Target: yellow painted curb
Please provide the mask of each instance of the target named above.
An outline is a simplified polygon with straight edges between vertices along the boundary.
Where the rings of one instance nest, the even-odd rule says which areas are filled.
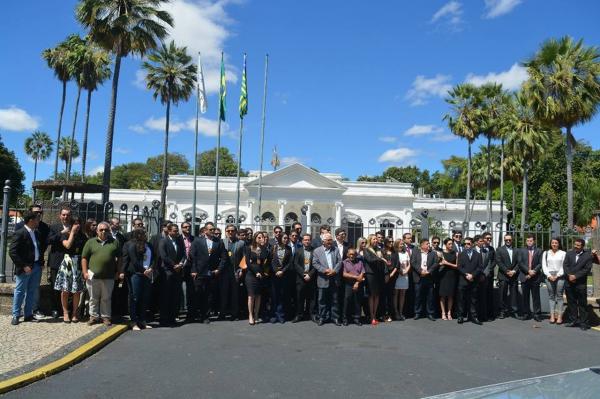
[[[73,365],[89,356],[116,338],[129,329],[127,325],[117,325],[86,343],[65,356],[53,362],[29,372],[0,382],[0,394],[2,394],[15,389],[32,383],[57,373]]]
[[[594,329],[592,330],[600,331],[600,326],[595,326],[590,328]]]

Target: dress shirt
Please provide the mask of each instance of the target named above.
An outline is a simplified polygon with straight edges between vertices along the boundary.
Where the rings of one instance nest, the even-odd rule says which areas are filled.
[[[331,248],[327,250],[326,248],[325,253],[328,266],[329,269],[333,269],[334,267],[332,258],[333,254],[333,248]]]
[[[307,274],[310,268],[310,260],[311,252],[305,249],[303,249],[304,253],[304,272]]]
[[[35,253],[34,262],[39,262],[40,252],[37,240],[35,234],[34,230],[30,229],[29,226],[25,225],[24,226],[28,232],[33,242],[35,250]]]
[[[509,255],[510,262],[512,263],[513,255],[513,248],[508,246],[506,246],[506,249]]]
[[[427,270],[427,262],[428,252],[422,252],[421,250],[421,270],[426,272]]]
[[[175,240],[171,238],[170,239],[171,241],[176,253],[177,253],[177,244]]]
[[[205,236],[206,243],[207,247],[209,253],[211,253],[213,244],[213,240]]]
[[[143,267],[144,269],[148,269],[149,268],[152,261],[151,254],[152,254],[150,248],[148,244],[146,244],[145,247],[145,253],[143,259]]]
[[[563,264],[566,253],[565,251],[559,250],[555,252],[551,250],[547,250],[544,254],[542,258],[542,267],[543,271],[546,276],[551,276],[549,275],[560,277],[564,275]]]
[[[340,254],[340,258],[342,258],[344,254],[344,247],[343,243],[344,242],[340,243],[336,241],[337,247],[339,251]]]

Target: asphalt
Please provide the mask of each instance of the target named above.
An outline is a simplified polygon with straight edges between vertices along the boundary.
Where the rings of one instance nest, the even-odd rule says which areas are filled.
[[[97,353],[66,371],[8,394],[6,398],[140,398],[297,398],[316,397],[339,398],[415,398],[496,383],[600,365],[599,332],[532,322],[523,322],[512,319],[499,320],[479,326],[439,320],[434,323],[425,319],[382,324],[376,327],[362,326],[337,327],[333,325],[317,326],[310,321],[294,324],[249,326],[246,321],[232,322],[214,322],[209,325],[193,324],[172,328],[157,328],[140,332],[130,331]]]

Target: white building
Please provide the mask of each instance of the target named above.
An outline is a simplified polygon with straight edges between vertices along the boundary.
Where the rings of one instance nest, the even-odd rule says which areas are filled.
[[[430,218],[435,219],[434,226],[445,234],[454,227],[476,232],[486,220],[486,202],[482,200],[472,201],[472,214],[468,228],[463,226],[465,205],[465,199],[445,199],[413,194],[413,186],[408,183],[386,182],[361,182],[344,180],[339,173],[320,173],[306,166],[296,163],[273,172],[263,172],[262,185],[262,201],[259,212],[259,172],[251,172],[248,177],[241,178],[240,215],[243,225],[268,228],[277,225],[288,226],[297,220],[303,222],[307,232],[318,233],[318,226],[324,224],[347,227],[351,239],[380,230],[385,230],[396,238],[406,231],[410,231],[420,219],[421,212],[427,209]],[[171,219],[181,221],[191,218],[193,203],[193,176],[179,175],[170,177],[167,192],[167,216]],[[236,177],[220,177],[219,185],[218,223],[223,226],[228,219],[236,218]],[[214,220],[215,181],[214,177],[199,176],[197,180],[197,198],[196,215],[204,220]],[[109,196],[116,208],[123,204],[151,207],[152,200],[160,200],[160,190],[134,190],[112,189]],[[500,221],[500,202],[493,202],[493,224]]]

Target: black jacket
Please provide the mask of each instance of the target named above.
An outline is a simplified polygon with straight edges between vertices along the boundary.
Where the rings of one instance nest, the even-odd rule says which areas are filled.
[[[587,276],[591,270],[593,262],[591,252],[584,250],[576,262],[576,253],[573,249],[566,253],[563,265],[564,273],[566,276],[565,280],[567,284],[583,285],[587,285]],[[568,275],[575,275],[576,279],[574,283],[569,283]]]
[[[122,271],[129,276],[130,276],[136,273],[143,273],[145,269],[144,270],[143,263],[143,258],[145,253],[138,253],[135,241],[130,240],[125,243],[122,250]],[[156,258],[154,250],[152,246],[148,244],[149,249],[150,247],[151,257],[150,268],[154,269],[156,265]]]
[[[175,240],[177,248],[176,251],[169,236],[165,238],[161,239],[158,245],[159,250],[160,262],[160,270],[173,272],[174,265],[181,263],[185,258],[185,249],[183,241],[179,237]]]
[[[30,235],[26,228],[21,228],[14,233],[9,249],[9,255],[13,262],[15,267],[15,275],[19,275],[23,273],[26,266],[32,267],[35,260],[35,247]],[[41,244],[39,238],[39,232],[34,230],[34,234],[38,243],[38,247],[40,252],[38,261],[43,265],[43,258],[44,254],[41,250]]]
[[[308,251],[310,252],[309,266],[308,273],[305,273],[305,259],[304,248],[297,249],[295,255],[293,259],[293,263],[296,276],[296,283],[304,282],[304,275],[307,274],[311,277],[311,281],[315,281],[316,275],[316,269],[312,265],[312,254],[313,248],[311,247]]]
[[[213,271],[219,269],[219,273],[223,271],[228,261],[228,254],[222,241],[213,239],[212,249],[210,255],[207,246],[205,236],[200,236],[192,242],[192,246],[190,256],[192,264],[191,267],[191,273],[197,273],[199,278],[206,278],[211,276]]]
[[[495,260],[498,267],[498,275],[497,273],[498,280],[510,280],[515,281],[518,277],[519,272],[518,263],[518,249],[514,248],[511,250],[513,251],[512,262],[508,250],[506,246],[501,246],[496,250],[495,255]],[[511,278],[506,274],[508,270],[513,270],[518,272]]]
[[[464,249],[458,256],[457,261],[458,271],[463,277],[467,274],[472,274],[475,282],[483,272],[483,259],[480,253],[473,249],[471,258],[469,260],[468,251]],[[461,282],[468,281],[465,279],[461,279]]]
[[[528,264],[529,252],[527,248],[520,248],[517,252],[517,262],[520,272],[519,277],[519,281],[524,282],[527,280],[528,270],[529,272]],[[540,282],[542,278],[542,257],[543,251],[536,247],[533,248],[532,269],[537,273],[534,277],[529,279],[530,281],[535,282]]]
[[[420,274],[422,257],[420,248],[415,248],[412,252],[410,259],[411,271],[413,280],[416,284],[422,278]],[[437,259],[437,254],[433,251],[429,251],[427,255],[427,261],[426,263],[429,274],[427,278],[431,279],[432,275],[436,272],[439,266]]]
[[[286,245],[283,248],[285,252],[283,258],[281,259],[278,258],[278,254],[277,252],[280,247],[277,243],[276,245],[272,246],[273,250],[274,257],[277,257],[279,261],[279,265],[276,271],[283,271],[285,274],[291,268],[293,267],[292,251],[290,247]]]

